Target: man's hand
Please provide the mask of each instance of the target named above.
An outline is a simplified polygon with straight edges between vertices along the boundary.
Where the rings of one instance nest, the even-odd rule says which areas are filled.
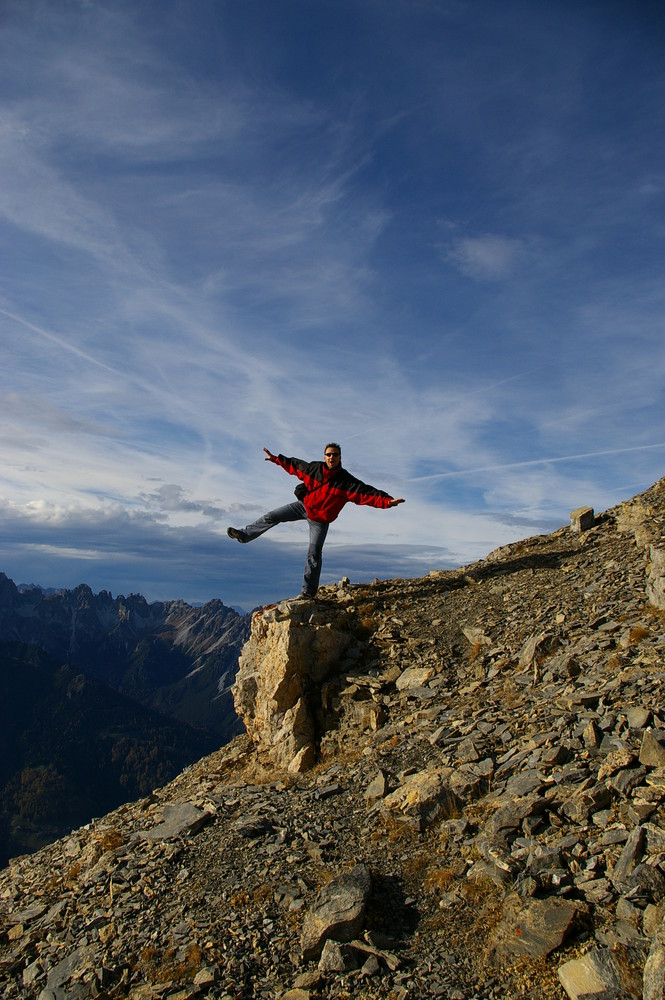
[[[266,454],[266,461],[274,461],[276,457],[266,448],[264,446],[263,450]]]
[[[405,502],[406,501],[402,498],[397,498],[399,499],[393,499],[388,503],[387,507],[390,508],[396,506]]]

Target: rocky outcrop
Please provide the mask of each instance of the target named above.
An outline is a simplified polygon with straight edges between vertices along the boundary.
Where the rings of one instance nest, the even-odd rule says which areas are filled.
[[[241,654],[233,691],[235,708],[256,746],[260,759],[268,765],[298,773],[314,765],[318,757],[318,745],[325,726],[325,683],[333,671],[337,677],[341,669],[353,663],[359,652],[353,633],[353,622],[339,610],[330,621],[330,615],[310,602],[286,601],[279,605],[256,611],[252,617],[251,635]]]
[[[448,998],[452,1000],[651,999],[662,996],[665,962],[665,633],[662,614],[646,595],[651,546],[664,547],[665,481],[629,504],[597,516],[586,531],[562,530],[503,547],[477,563],[413,580],[325,588],[315,605],[282,604],[255,617],[235,693],[246,706],[248,732],[139,802],[124,807],[33,856],[16,859],[0,878],[0,974],[8,1000],[31,997],[218,998],[282,997],[286,1000]],[[307,703],[306,736],[317,761],[310,768],[295,768],[298,702]],[[324,637],[335,632],[347,640],[327,647]]]
[[[588,506],[584,506],[574,510],[570,514],[571,526],[571,530],[575,532],[581,532],[586,531],[594,526],[595,516],[593,508]]]
[[[659,610],[665,610],[665,548],[660,548],[652,545],[650,548],[651,562],[648,577],[646,591],[651,604]]]

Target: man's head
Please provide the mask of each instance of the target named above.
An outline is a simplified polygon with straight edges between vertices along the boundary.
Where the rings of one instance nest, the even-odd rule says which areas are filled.
[[[341,464],[341,449],[338,443],[332,442],[326,445],[324,451],[324,457],[327,468],[331,470],[339,468]]]

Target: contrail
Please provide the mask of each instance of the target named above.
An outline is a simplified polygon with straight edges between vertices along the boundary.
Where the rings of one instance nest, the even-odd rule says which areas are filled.
[[[470,389],[446,401],[448,403],[455,403],[470,396],[482,394],[490,391],[496,388],[528,376],[545,366],[538,366],[523,372],[519,372],[511,376],[505,378],[474,389]]]
[[[500,471],[510,469],[530,467],[534,466],[560,463],[646,450],[652,450],[665,447],[665,442],[656,444],[633,446],[628,448],[612,449],[590,453],[583,453],[574,455],[537,459],[519,462],[502,464],[414,477],[408,478],[408,482],[422,481],[458,477],[480,473]]]
[[[120,375],[118,371],[76,347],[68,343],[57,336],[47,331],[4,309],[0,308],[0,314],[5,316],[27,328],[69,352],[88,362],[101,368],[115,375]]]

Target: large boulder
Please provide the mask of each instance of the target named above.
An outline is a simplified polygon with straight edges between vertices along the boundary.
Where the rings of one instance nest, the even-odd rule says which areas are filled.
[[[365,912],[371,889],[371,875],[367,866],[361,863],[349,871],[340,875],[323,887],[313,905],[305,916],[301,936],[301,944],[303,955],[306,959],[318,958],[326,941],[350,942],[361,932]]]

